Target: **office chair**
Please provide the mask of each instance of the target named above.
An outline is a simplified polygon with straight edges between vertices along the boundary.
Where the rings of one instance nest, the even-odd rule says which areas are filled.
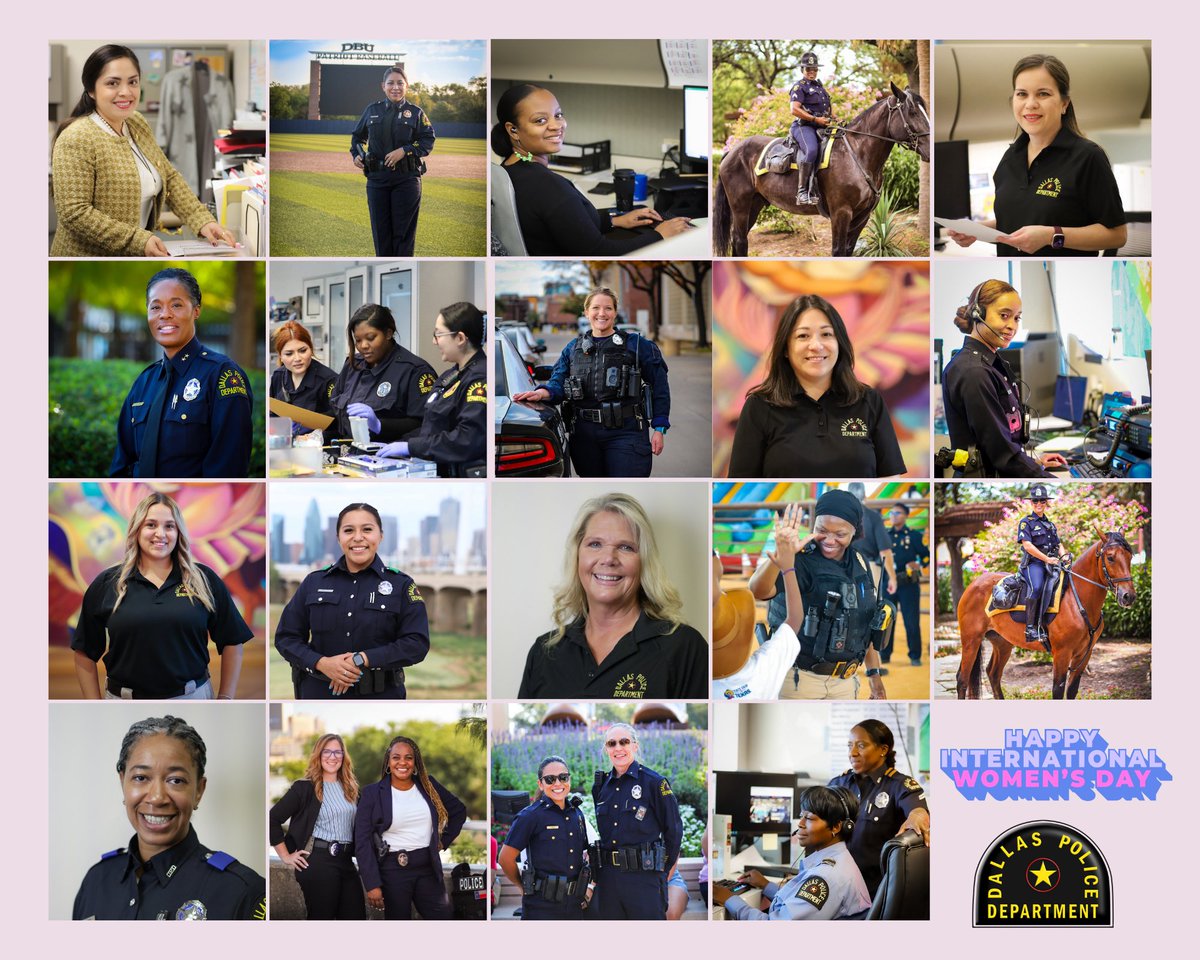
[[[883,848],[880,861],[883,876],[866,919],[871,920],[929,919],[929,851],[916,831],[909,830],[887,842]]]
[[[509,256],[527,256],[527,251],[521,231],[516,206],[514,189],[510,177],[501,165],[493,165],[491,181],[491,233],[503,246]]]

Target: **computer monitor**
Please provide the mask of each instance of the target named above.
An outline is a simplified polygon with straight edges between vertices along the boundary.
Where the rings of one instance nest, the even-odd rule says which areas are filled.
[[[684,86],[683,121],[680,137],[680,172],[686,174],[707,173],[711,149],[710,136],[710,91],[706,86]]]
[[[955,140],[934,143],[934,215],[948,219],[971,218],[971,203],[969,173],[968,140]]]

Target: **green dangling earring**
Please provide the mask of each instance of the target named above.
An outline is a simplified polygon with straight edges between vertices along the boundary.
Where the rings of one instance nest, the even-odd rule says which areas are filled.
[[[532,162],[534,158],[532,152],[528,152],[522,153],[519,144],[519,138],[513,141],[513,151],[518,160],[524,162]]]

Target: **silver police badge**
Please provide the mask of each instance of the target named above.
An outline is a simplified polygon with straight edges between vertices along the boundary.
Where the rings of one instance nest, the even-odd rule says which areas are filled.
[[[640,785],[636,784],[631,788],[631,796],[636,800],[641,798],[642,794],[642,789]]]
[[[378,592],[383,595],[390,595],[393,591],[393,585],[388,581],[381,581],[378,587]]]
[[[391,391],[393,385],[389,382],[386,381],[379,384],[376,391],[377,396],[381,398],[388,396]]]
[[[882,809],[886,808],[890,800],[890,795],[882,791],[875,796],[873,803],[877,808]]]
[[[207,909],[201,901],[197,900],[189,900],[182,904],[175,913],[175,920],[193,921],[207,920]]]
[[[405,110],[403,113],[403,117],[406,118],[411,118],[412,114],[412,110]]]
[[[615,345],[621,345],[625,342],[624,339],[619,332],[614,332],[612,339],[612,343]]]
[[[186,401],[194,400],[200,393],[201,387],[199,380],[195,378],[191,378],[186,384],[183,393],[183,399]]]
[[[403,850],[397,852],[397,862],[400,867],[406,867],[409,861],[408,852]]]

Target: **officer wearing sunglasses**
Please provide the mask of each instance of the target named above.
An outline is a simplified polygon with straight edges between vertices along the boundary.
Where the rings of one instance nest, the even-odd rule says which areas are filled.
[[[636,733],[629,724],[619,723],[608,727],[604,746],[613,768],[607,774],[597,771],[592,790],[600,839],[592,862],[598,876],[600,919],[666,919],[667,881],[678,860],[682,837],[682,822],[676,798],[667,779],[637,762],[638,744]]]
[[[586,822],[580,809],[581,797],[571,793],[571,775],[563,758],[552,754],[544,758],[538,768],[539,798],[515,817],[498,858],[498,863],[510,881],[523,888],[522,920],[582,920],[591,898]],[[516,861],[521,850],[527,851],[527,866],[522,875]]]

